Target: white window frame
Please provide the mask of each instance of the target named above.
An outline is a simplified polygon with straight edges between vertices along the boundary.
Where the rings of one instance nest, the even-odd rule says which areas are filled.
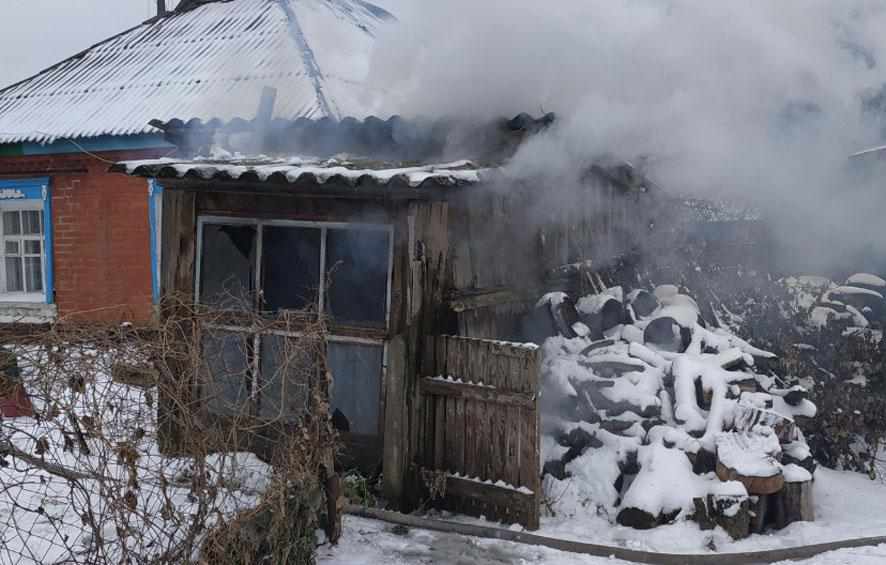
[[[46,302],[47,273],[46,226],[44,202],[31,199],[20,201],[0,201],[0,254],[3,258],[0,262],[0,302],[42,303]],[[24,241],[40,241],[41,287],[40,291],[7,291],[6,252],[6,241],[16,241],[19,245],[19,253],[14,256],[20,258],[22,266],[23,285],[26,286],[25,257],[37,257],[38,255],[31,253],[25,253]],[[5,235],[4,212],[14,212],[32,211],[39,212],[41,220],[39,234],[31,234]]]
[[[318,311],[322,316],[325,312],[326,262],[326,246],[328,229],[355,229],[388,232],[388,265],[385,304],[385,321],[383,331],[387,332],[390,326],[394,257],[394,225],[353,222],[333,222],[267,219],[233,216],[200,215],[197,219],[197,241],[195,262],[194,297],[195,304],[200,304],[203,251],[203,233],[205,225],[248,225],[256,227],[256,263],[254,284],[257,291],[261,292],[263,239],[263,227],[293,227],[321,229],[320,264],[320,276],[318,294]],[[382,363],[379,376],[381,401],[385,393],[385,378],[388,362],[388,339],[352,336],[333,333],[327,336],[326,343],[335,343],[380,346],[382,350]],[[207,324],[208,328],[226,331],[255,334],[254,350],[260,353],[262,333],[297,338],[302,337],[304,333],[273,330],[260,332],[253,328],[219,324]],[[259,379],[253,378],[250,399],[256,401],[259,391]],[[260,375],[260,354],[255,354],[252,367],[254,375]],[[383,426],[384,416],[380,413],[379,426]],[[378,329],[372,327],[366,329]]]

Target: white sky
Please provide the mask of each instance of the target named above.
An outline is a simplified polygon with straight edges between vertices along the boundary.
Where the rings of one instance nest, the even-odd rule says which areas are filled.
[[[32,75],[49,66],[60,61],[105,38],[138,24],[152,15],[156,8],[156,0],[0,0],[0,80],[0,88]],[[172,7],[178,0],[167,0],[167,4]]]

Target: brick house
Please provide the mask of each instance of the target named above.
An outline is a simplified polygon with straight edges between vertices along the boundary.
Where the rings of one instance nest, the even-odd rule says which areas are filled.
[[[0,263],[0,322],[41,322],[61,316],[97,321],[149,322],[159,290],[157,229],[162,212],[148,180],[108,174],[109,163],[176,155],[176,147],[165,140],[162,132],[148,124],[152,120],[254,121],[261,110],[262,93],[279,92],[266,119],[366,117],[375,99],[360,86],[376,28],[392,18],[386,11],[360,0],[235,0],[231,1],[183,0],[177,8],[87,49],[27,79],[0,90],[0,225],[3,257]]]

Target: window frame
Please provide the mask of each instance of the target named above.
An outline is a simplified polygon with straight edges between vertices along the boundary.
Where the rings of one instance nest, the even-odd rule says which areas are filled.
[[[0,301],[17,302],[41,302],[45,299],[47,282],[46,271],[45,219],[43,203],[32,200],[21,200],[13,202],[0,202],[0,251],[3,261],[0,265]],[[7,286],[7,273],[6,260],[11,256],[19,259],[22,266],[22,281],[23,291],[8,291]],[[32,258],[36,257],[40,259],[41,270],[41,289],[36,291],[27,291],[26,257]],[[41,222],[39,231],[35,234],[25,234],[22,218],[22,212],[38,212]],[[7,212],[16,212],[19,216],[19,233],[6,235],[5,230],[5,221],[4,217]],[[24,245],[26,241],[38,241],[40,245],[40,254],[27,253]],[[11,255],[6,252],[6,244],[9,240],[18,243],[19,249],[17,254]]]
[[[282,227],[321,229],[319,261],[320,265],[320,276],[316,306],[318,314],[322,317],[326,312],[326,276],[327,234],[330,229],[384,231],[388,236],[386,289],[385,294],[385,316],[383,328],[368,326],[338,326],[333,322],[330,326],[332,331],[326,337],[326,343],[354,344],[382,347],[381,364],[379,368],[379,415],[375,437],[383,436],[384,420],[385,374],[388,366],[388,351],[394,264],[394,226],[390,224],[332,221],[310,221],[237,216],[197,215],[194,279],[194,304],[200,306],[203,253],[203,233],[205,225],[247,225],[256,227],[255,270],[254,284],[259,297],[263,293],[262,276],[264,227]],[[261,336],[267,334],[299,339],[305,335],[300,331],[263,330],[234,324],[223,323],[219,324],[208,324],[206,328],[252,335],[254,352],[261,352]],[[249,399],[255,409],[263,379],[252,378]],[[249,362],[254,375],[261,375],[261,354],[255,354]],[[257,301],[253,306],[253,312],[258,312]]]
[[[2,232],[2,217],[0,217],[0,249],[3,253],[3,264],[0,268],[0,305],[8,306],[45,304],[50,306],[54,304],[53,234],[52,207],[49,177],[21,179],[0,179],[0,213],[10,211],[39,211],[42,216],[42,224],[39,234],[24,234],[5,236]],[[20,248],[18,257],[22,257],[23,277],[23,284],[25,284],[25,262],[23,258],[27,256],[36,257],[33,253],[25,254],[23,242],[27,240],[38,240],[41,244],[40,260],[42,289],[34,292],[20,291],[6,292],[5,244],[7,239],[19,241]]]
[[[203,251],[203,229],[206,224],[221,225],[251,225],[256,227],[256,263],[254,283],[258,293],[262,293],[263,227],[287,227],[320,229],[320,280],[319,280],[317,312],[321,315],[326,314],[326,268],[327,234],[329,229],[382,231],[388,233],[387,265],[388,263],[386,287],[384,331],[387,332],[390,325],[393,275],[394,243],[394,225],[384,224],[353,222],[331,222],[273,219],[263,219],[250,217],[202,215],[197,218],[197,244],[195,266],[195,304],[200,304]],[[367,329],[373,329],[370,325]]]

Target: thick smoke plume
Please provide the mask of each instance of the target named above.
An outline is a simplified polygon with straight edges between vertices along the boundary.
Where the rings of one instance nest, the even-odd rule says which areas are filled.
[[[558,127],[524,146],[512,166],[528,170],[569,171],[592,156],[607,155],[629,160],[646,157],[651,177],[670,192],[703,197],[746,200],[764,210],[791,257],[811,259],[803,267],[829,269],[834,260],[863,247],[886,257],[886,239],[880,235],[880,214],[886,204],[885,173],[873,174],[866,159],[849,160],[849,154],[883,143],[886,90],[886,0],[752,0],[744,2],[681,0],[508,0],[413,2],[391,0],[385,3],[401,20],[379,36],[369,81],[390,94],[381,112],[428,116],[457,116],[480,120],[523,113],[557,112]]]

